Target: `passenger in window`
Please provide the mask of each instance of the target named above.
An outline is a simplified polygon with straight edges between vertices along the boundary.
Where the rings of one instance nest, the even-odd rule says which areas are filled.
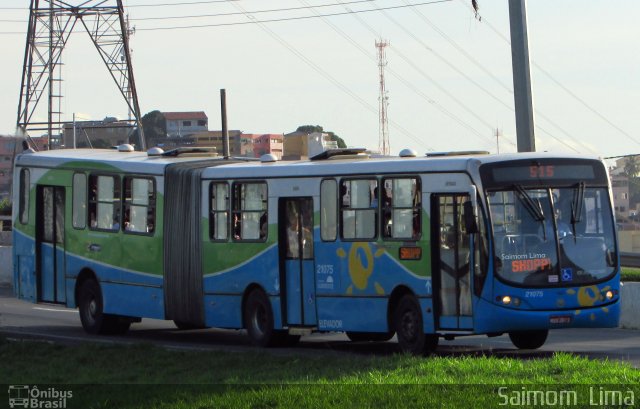
[[[266,238],[267,236],[268,227],[267,218],[267,214],[265,213],[264,212],[260,218],[260,239],[262,240]]]
[[[373,191],[373,197],[370,203],[370,207],[373,208],[377,208],[378,206],[378,189],[376,186]]]
[[[241,237],[241,223],[240,218],[238,213],[234,213],[233,226],[233,231],[234,239],[238,241]]]
[[[298,238],[299,231],[298,214],[294,213],[290,215],[288,222],[287,235],[287,258],[299,258],[299,236]]]

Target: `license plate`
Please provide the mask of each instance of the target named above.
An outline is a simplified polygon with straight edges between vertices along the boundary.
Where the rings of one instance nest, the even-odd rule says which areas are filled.
[[[564,315],[560,316],[551,316],[550,319],[550,323],[553,324],[567,324],[571,323],[572,319],[573,318],[569,315]]]

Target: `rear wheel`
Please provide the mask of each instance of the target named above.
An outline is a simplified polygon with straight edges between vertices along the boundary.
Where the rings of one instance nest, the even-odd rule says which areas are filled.
[[[130,319],[115,315],[105,314],[103,311],[103,301],[100,286],[95,280],[90,279],[82,283],[79,293],[79,309],[81,322],[84,330],[90,334],[123,334],[128,331],[131,324]]]
[[[246,302],[244,310],[244,323],[250,339],[254,345],[263,347],[272,346],[283,338],[283,334],[277,333],[274,329],[274,323],[272,309],[266,294],[260,290],[253,290],[249,295]]]
[[[390,340],[396,334],[392,331],[383,333],[371,332],[355,332],[347,331],[346,334],[349,339],[354,342],[384,342]]]
[[[437,346],[438,342],[438,336],[434,334],[424,334],[423,321],[420,306],[416,298],[412,295],[407,294],[402,297],[395,308],[394,315],[394,324],[398,340],[399,346],[402,352],[414,354],[415,355],[431,353]]]
[[[548,330],[534,330],[532,331],[515,331],[509,333],[509,337],[514,345],[515,346],[520,349],[537,349],[544,345],[548,335]]]

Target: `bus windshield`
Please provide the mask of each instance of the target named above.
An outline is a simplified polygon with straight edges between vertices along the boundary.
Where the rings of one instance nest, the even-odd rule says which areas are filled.
[[[587,187],[581,182],[572,187],[553,188],[543,187],[525,188],[516,184],[508,190],[489,191],[488,196],[494,239],[494,255],[497,275],[506,281],[522,286],[559,286],[582,285],[602,280],[614,273],[617,262],[612,214],[607,189],[603,187]]]

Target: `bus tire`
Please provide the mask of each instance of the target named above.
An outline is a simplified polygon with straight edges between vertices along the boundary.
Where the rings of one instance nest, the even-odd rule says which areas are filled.
[[[394,326],[397,334],[398,342],[401,352],[415,355],[419,355],[425,353],[428,346],[427,340],[424,332],[422,315],[419,303],[413,295],[407,294],[400,299],[394,311]]]
[[[274,322],[272,308],[267,296],[262,290],[256,289],[251,292],[247,299],[244,310],[244,321],[247,332],[252,343],[257,346],[264,347],[276,346],[283,337],[274,330]]]
[[[99,284],[94,279],[90,279],[83,282],[80,288],[79,295],[79,310],[81,322],[84,330],[89,334],[120,335],[128,331],[131,324],[131,320],[127,318],[115,315],[105,314],[103,311],[103,300]]]
[[[353,342],[385,342],[390,340],[396,334],[392,331],[383,333],[373,332],[357,332],[347,331],[346,334],[349,339]]]
[[[82,325],[85,332],[95,335],[98,334],[103,333],[104,329],[105,314],[103,312],[103,303],[101,291],[97,281],[90,279],[83,282],[80,288],[79,295],[79,312]]]
[[[519,349],[537,349],[541,347],[545,342],[547,338],[548,334],[548,330],[533,330],[529,331],[519,331],[509,332],[509,337],[513,344]]]

